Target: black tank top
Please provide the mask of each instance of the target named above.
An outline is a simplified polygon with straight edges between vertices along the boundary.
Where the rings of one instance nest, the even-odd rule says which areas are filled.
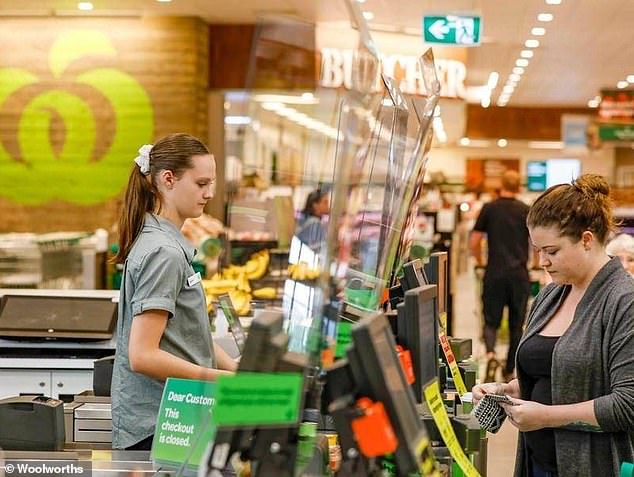
[[[552,405],[551,384],[551,374],[553,350],[560,336],[545,336],[537,334],[526,340],[519,350],[518,355],[518,364],[528,377],[527,382],[523,383],[527,394],[521,398],[548,405]],[[555,440],[553,428],[544,428],[539,430],[524,433],[525,441],[532,457],[544,470],[557,471]]]

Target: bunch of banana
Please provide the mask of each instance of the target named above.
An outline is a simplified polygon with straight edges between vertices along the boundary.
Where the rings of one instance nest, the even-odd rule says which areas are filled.
[[[306,262],[300,262],[296,264],[289,264],[288,269],[288,273],[290,277],[294,280],[313,280],[319,277],[320,273],[319,269],[310,268]]]
[[[237,288],[240,280],[234,279],[229,279],[223,278],[217,274],[210,279],[206,280],[202,280],[202,284],[206,295],[218,296],[218,295],[229,292]]]
[[[253,280],[259,279],[263,277],[267,271],[270,259],[268,250],[263,250],[253,254],[244,266],[245,271],[248,279]]]
[[[240,316],[244,316],[249,314],[251,310],[251,294],[242,290],[236,289],[229,292],[229,295],[236,311]]]
[[[256,289],[251,292],[254,298],[260,299],[273,300],[277,298],[277,293],[275,288],[271,287],[265,287]]]

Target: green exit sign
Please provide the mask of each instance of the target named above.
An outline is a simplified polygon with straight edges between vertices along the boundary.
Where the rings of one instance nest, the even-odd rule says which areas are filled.
[[[475,46],[480,44],[481,20],[479,16],[465,16],[448,15],[444,16],[423,16],[423,34],[425,43],[433,43],[449,45],[468,46]]]

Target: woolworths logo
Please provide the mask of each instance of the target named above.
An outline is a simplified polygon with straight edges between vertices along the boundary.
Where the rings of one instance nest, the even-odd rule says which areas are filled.
[[[139,145],[150,142],[153,135],[153,111],[150,99],[142,86],[130,75],[112,67],[99,67],[86,70],[80,69],[83,60],[99,58],[109,62],[117,53],[108,37],[99,31],[67,31],[59,35],[51,46],[48,55],[49,77],[40,78],[26,69],[16,68],[0,68],[0,117],[14,119],[18,124],[7,126],[0,123],[0,195],[16,203],[35,205],[56,199],[78,204],[95,204],[116,196],[125,186],[132,159],[131,155]],[[114,121],[95,121],[94,104],[110,105]],[[17,116],[14,110],[8,111],[7,104],[21,104]]]

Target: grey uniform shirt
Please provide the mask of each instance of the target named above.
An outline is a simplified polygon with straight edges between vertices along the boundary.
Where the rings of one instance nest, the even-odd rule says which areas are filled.
[[[191,264],[196,250],[187,242],[174,224],[156,215],[146,214],[143,228],[131,249],[126,260],[120,294],[117,329],[117,344],[112,383],[113,448],[128,448],[153,434],[165,382],[150,378],[131,370],[128,349],[131,327],[134,317],[148,310],[163,310],[168,312],[169,319],[159,345],[161,349],[190,362],[205,367],[215,367],[213,346],[202,283],[188,283],[188,278],[196,275]]]

